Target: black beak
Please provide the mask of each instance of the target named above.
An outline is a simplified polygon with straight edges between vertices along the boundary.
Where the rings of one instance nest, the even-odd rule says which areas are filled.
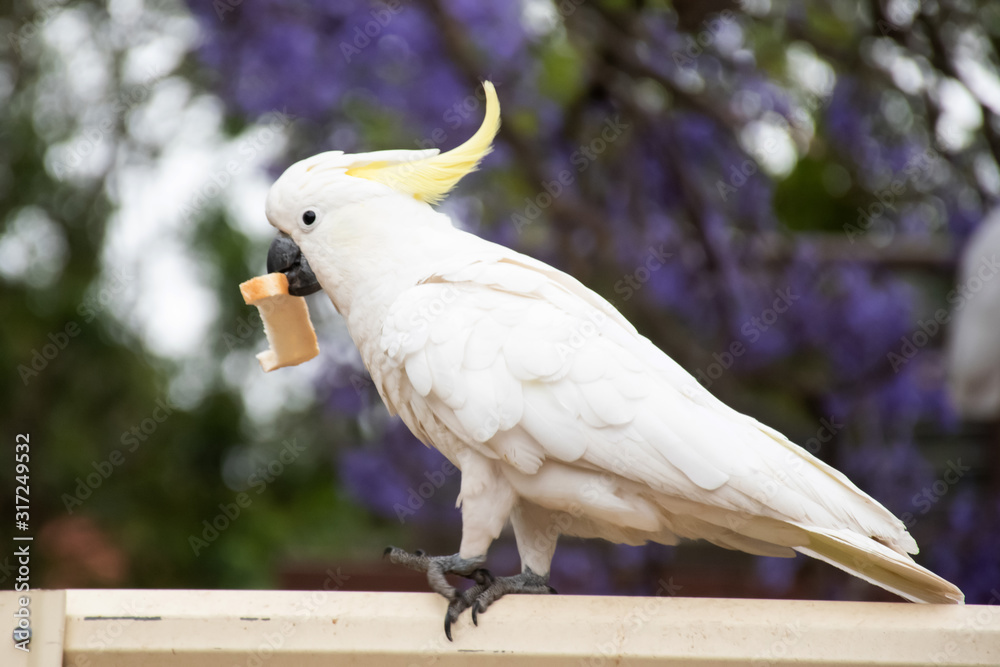
[[[280,272],[286,275],[289,285],[289,293],[294,296],[305,296],[316,292],[322,289],[306,259],[297,245],[287,234],[280,232],[269,248],[267,259],[267,267],[268,273]]]

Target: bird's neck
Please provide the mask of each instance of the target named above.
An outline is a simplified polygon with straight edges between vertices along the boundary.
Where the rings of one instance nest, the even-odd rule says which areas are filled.
[[[492,244],[453,227],[449,218],[423,205],[382,210],[378,207],[366,207],[364,224],[354,226],[358,233],[342,235],[335,243],[337,247],[335,261],[325,262],[324,272],[316,271],[321,283],[337,309],[345,318],[350,333],[367,365],[378,352],[384,322],[389,309],[402,293],[425,280],[443,267],[477,255],[477,251]]]

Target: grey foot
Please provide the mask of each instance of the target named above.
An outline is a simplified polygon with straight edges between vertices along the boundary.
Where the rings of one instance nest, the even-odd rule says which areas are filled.
[[[456,589],[446,580],[445,575],[454,574],[468,578],[480,585],[493,578],[482,566],[486,559],[485,555],[466,559],[456,554],[445,556],[429,556],[420,550],[412,553],[389,545],[384,552],[384,557],[394,564],[398,564],[420,572],[426,572],[430,588],[450,601],[457,597]]]
[[[555,589],[548,585],[548,575],[539,575],[526,567],[522,573],[512,576],[495,578],[484,570],[490,576],[488,581],[480,582],[460,594],[450,602],[445,621],[445,634],[451,640],[450,627],[465,609],[471,608],[473,624],[478,626],[478,614],[485,612],[491,604],[507,594],[556,594]]]

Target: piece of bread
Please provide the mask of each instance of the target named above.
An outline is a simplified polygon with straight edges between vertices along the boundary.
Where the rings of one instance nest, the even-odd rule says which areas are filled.
[[[269,345],[269,349],[256,355],[262,368],[267,372],[283,367],[297,365],[316,357],[319,351],[316,335],[310,319],[305,298],[289,295],[287,277],[281,273],[272,273],[254,278],[241,284],[240,289],[246,304],[256,306],[260,313]]]

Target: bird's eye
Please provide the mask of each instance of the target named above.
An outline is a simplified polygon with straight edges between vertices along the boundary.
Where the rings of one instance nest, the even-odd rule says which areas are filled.
[[[302,221],[305,225],[310,226],[315,222],[316,218],[316,213],[311,210],[306,210],[302,215]]]

